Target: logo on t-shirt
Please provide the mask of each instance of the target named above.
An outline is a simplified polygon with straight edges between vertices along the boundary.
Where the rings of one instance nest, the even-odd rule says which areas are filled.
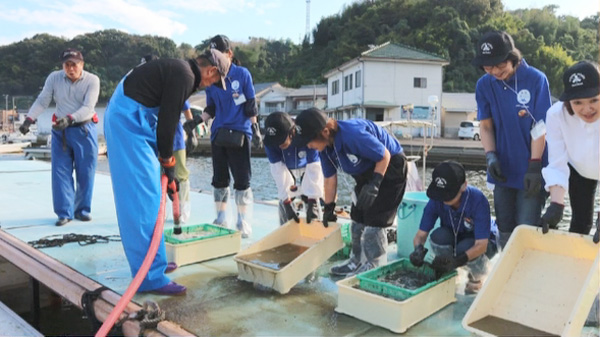
[[[517,95],[517,101],[522,104],[526,104],[530,102],[531,96],[530,92],[526,89],[522,89],[524,90],[520,90]]]
[[[474,224],[472,219],[470,218],[464,218],[464,220],[463,224],[465,228],[469,231],[473,230]]]
[[[298,158],[302,158],[301,159],[306,157],[306,151],[302,150],[304,151],[299,151],[298,154]]]
[[[571,87],[575,87],[580,86],[584,84],[583,81],[585,79],[585,75],[581,73],[573,73],[569,78],[569,82],[571,86]]]
[[[240,84],[238,80],[234,80],[231,85],[232,89],[234,90],[238,90],[240,86]]]
[[[489,55],[491,54],[493,49],[493,45],[492,44],[488,42],[484,42],[481,46],[481,51],[483,55]]]
[[[359,160],[358,157],[352,154],[347,154],[347,157],[350,162],[355,165],[357,164]]]

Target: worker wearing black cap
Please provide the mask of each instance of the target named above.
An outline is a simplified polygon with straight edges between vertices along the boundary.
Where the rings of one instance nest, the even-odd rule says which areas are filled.
[[[270,165],[271,173],[277,185],[279,201],[279,211],[280,225],[292,219],[299,221],[293,202],[295,196],[301,196],[306,202],[306,222],[309,223],[313,220],[320,220],[320,212],[319,201],[323,194],[323,177],[319,155],[316,150],[305,147],[297,147],[292,144],[292,138],[294,131],[294,123],[289,115],[283,112],[273,112],[265,119],[265,134],[264,139],[265,149]]]
[[[453,161],[445,161],[436,166],[432,174],[432,181],[427,190],[427,195],[430,199],[424,209],[419,229],[413,241],[415,251],[409,256],[413,265],[420,267],[423,263],[427,250],[424,245],[431,231],[431,237],[430,244],[436,256],[432,263],[434,269],[443,274],[456,268],[466,265],[469,272],[468,279],[465,289],[466,294],[477,293],[488,270],[488,261],[497,252],[495,223],[491,219],[489,202],[483,193],[476,188],[467,184],[465,170],[460,163]],[[435,223],[440,218],[440,226],[433,230]]]
[[[333,275],[346,276],[356,274],[387,263],[387,239],[385,228],[393,225],[405,190],[407,167],[402,147],[396,139],[385,130],[369,120],[357,119],[338,121],[328,117],[318,108],[311,108],[301,112],[296,119],[294,144],[299,147],[303,146],[320,151],[321,162],[325,179],[324,192],[325,207],[323,217],[323,224],[337,220],[334,213],[337,190],[338,171],[351,175],[356,182],[352,197],[351,219],[352,253],[350,259],[339,265],[332,267],[330,271]]]

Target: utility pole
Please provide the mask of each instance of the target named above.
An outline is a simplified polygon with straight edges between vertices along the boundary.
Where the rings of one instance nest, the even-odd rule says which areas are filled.
[[[306,20],[305,37],[308,41],[310,44],[310,0],[306,0]]]

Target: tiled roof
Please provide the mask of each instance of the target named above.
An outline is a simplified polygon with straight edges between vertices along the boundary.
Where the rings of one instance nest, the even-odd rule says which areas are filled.
[[[405,45],[387,42],[362,53],[363,57],[396,59],[404,59],[421,60],[430,61],[447,62],[449,61],[437,55],[411,47]]]

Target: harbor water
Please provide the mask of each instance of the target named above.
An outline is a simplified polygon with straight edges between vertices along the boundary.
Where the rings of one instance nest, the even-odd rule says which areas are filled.
[[[255,200],[266,201],[277,199],[277,189],[271,175],[268,158],[251,158],[252,177],[251,180],[251,186]],[[212,193],[213,188],[211,184],[213,172],[212,163],[212,158],[208,157],[189,157],[187,160],[187,166],[190,172],[190,184],[192,190],[201,192]],[[349,209],[351,204],[351,192],[355,184],[352,177],[344,173],[339,173],[338,182],[338,194],[337,205]],[[487,187],[486,178],[486,172],[482,170],[467,170],[467,183],[478,188],[485,194],[490,203],[492,217],[494,215],[493,192]],[[571,215],[570,202],[567,194],[565,201],[564,217],[559,225],[559,229],[568,230]],[[98,161],[98,172],[109,173],[108,162],[106,156],[101,156]],[[214,205],[192,205],[192,212],[200,210],[214,212]],[[425,181],[424,186],[426,187],[430,182],[433,168],[426,168]],[[596,207],[595,211],[599,212],[600,197],[597,192],[595,203]],[[548,206],[550,202],[549,197],[545,205]],[[421,169],[419,166],[419,176],[422,176]],[[417,166],[421,163],[417,162]]]

